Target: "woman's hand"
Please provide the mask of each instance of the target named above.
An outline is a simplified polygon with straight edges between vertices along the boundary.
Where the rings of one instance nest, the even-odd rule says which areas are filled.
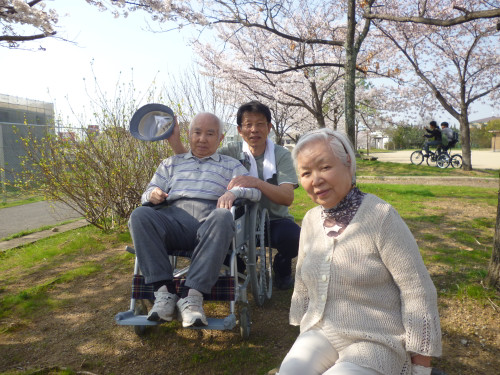
[[[417,365],[427,367],[431,367],[431,357],[418,354],[411,356],[411,361],[413,365]]]
[[[432,370],[431,363],[431,357],[417,354],[411,357],[412,366],[412,370],[411,375],[430,375]]]

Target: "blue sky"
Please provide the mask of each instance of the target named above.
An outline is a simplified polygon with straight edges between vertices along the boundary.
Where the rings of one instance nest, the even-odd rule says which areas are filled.
[[[128,18],[114,18],[110,12],[103,12],[81,0],[49,0],[45,2],[49,8],[53,8],[59,13],[58,35],[74,42],[70,43],[52,38],[33,42],[24,46],[35,50],[0,48],[0,93],[55,103],[56,111],[66,120],[70,114],[68,102],[78,115],[86,111],[89,99],[85,89],[85,81],[90,92],[93,92],[93,79],[92,66],[101,89],[113,96],[118,80],[125,84],[133,80],[136,89],[142,92],[156,79],[158,88],[167,83],[167,73],[179,73],[196,59],[184,36],[186,32],[171,31],[167,33],[154,33],[148,30],[149,15],[141,12],[131,13]],[[481,110],[469,116],[472,120],[496,115],[500,117],[500,109],[493,110],[490,106],[474,107]],[[444,117],[452,124],[456,122],[446,113]],[[36,50],[41,44],[46,51]],[[152,28],[157,26],[151,21]]]

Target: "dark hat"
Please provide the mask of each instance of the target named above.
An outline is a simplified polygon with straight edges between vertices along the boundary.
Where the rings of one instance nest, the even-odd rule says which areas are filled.
[[[146,141],[156,141],[169,138],[173,131],[175,123],[174,120],[174,112],[167,106],[160,104],[146,104],[135,112],[130,121],[130,132],[135,138]]]

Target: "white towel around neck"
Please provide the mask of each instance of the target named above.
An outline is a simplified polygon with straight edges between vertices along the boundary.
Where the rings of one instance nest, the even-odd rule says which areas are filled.
[[[263,168],[263,174],[264,182],[271,178],[276,172],[276,165],[274,149],[275,145],[269,138],[266,141],[266,147],[264,155]],[[258,173],[257,167],[255,159],[250,150],[247,142],[243,141],[242,151],[247,154],[250,162],[250,169],[249,174],[254,177],[259,178]]]

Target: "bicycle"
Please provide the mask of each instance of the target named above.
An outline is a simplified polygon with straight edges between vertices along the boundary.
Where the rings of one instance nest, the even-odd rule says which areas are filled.
[[[448,149],[448,151],[439,155],[437,161],[437,166],[440,168],[446,168],[450,165],[454,168],[458,169],[462,167],[463,161],[462,157],[460,154],[456,154],[452,155],[451,154]]]
[[[461,154],[455,154],[451,155],[451,147],[447,147],[445,148],[439,148],[434,152],[430,150],[428,154],[424,154],[423,149],[415,151],[411,154],[410,159],[413,164],[418,165],[422,164],[424,158],[426,158],[426,161],[429,166],[436,166],[443,169],[448,167],[450,165],[454,168],[458,169],[462,167],[463,162]]]
[[[430,150],[427,154],[424,154],[423,150],[424,150],[422,146],[422,150],[418,150],[413,152],[410,157],[410,159],[411,163],[415,165],[421,165],[425,157],[428,166],[437,166],[437,162],[438,158],[442,153],[443,151],[439,148],[434,152]]]

